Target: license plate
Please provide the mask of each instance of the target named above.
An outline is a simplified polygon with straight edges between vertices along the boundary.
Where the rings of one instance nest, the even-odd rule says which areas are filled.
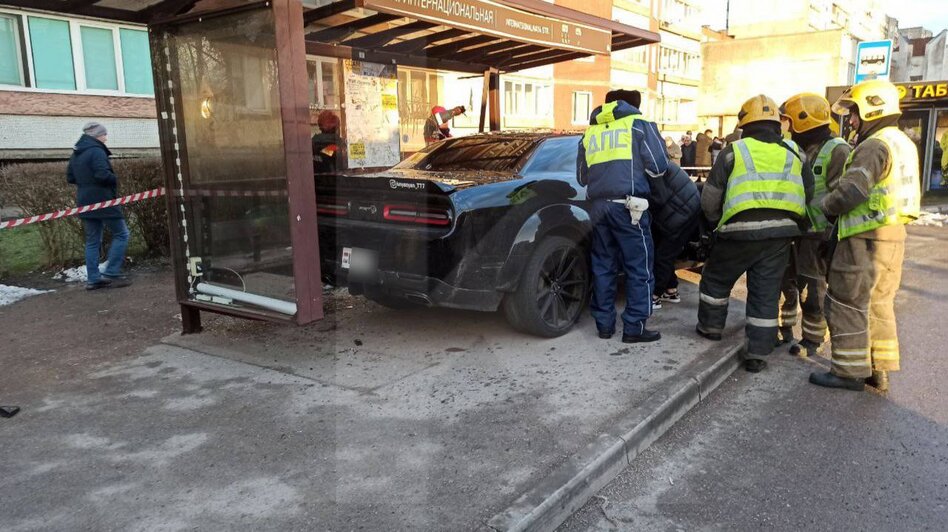
[[[377,272],[378,266],[378,256],[376,252],[372,250],[362,248],[348,247],[344,247],[342,251],[341,260],[341,265],[342,269],[350,270],[350,272],[361,275],[369,275]]]

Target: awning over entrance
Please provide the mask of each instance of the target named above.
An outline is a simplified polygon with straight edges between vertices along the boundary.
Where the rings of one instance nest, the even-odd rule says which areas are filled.
[[[630,48],[660,41],[655,33],[538,0],[302,0],[304,8],[305,39],[313,52],[337,56],[358,57],[360,52],[371,60],[481,74],[489,68],[509,72]],[[223,2],[216,0],[5,0],[2,4],[69,14],[151,24],[179,16],[219,9]],[[247,1],[246,7],[266,3]]]

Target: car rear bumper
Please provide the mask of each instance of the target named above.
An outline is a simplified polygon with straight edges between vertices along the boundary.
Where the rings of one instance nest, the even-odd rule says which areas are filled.
[[[475,289],[459,288],[434,277],[391,271],[379,271],[367,278],[354,279],[349,277],[349,270],[342,269],[339,263],[335,263],[335,279],[337,284],[349,287],[349,291],[354,295],[366,295],[370,297],[375,294],[384,295],[403,299],[427,306],[483,311],[496,311],[504,295],[501,291],[490,289]]]

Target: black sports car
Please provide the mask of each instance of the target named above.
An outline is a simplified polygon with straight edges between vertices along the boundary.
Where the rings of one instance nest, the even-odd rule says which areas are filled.
[[[391,308],[419,305],[491,311],[502,308],[509,322],[518,330],[549,338],[567,333],[585,308],[590,284],[587,243],[591,228],[585,189],[576,182],[577,135],[502,133],[453,138],[429,146],[388,171],[365,175],[316,175],[321,263],[324,279]]]

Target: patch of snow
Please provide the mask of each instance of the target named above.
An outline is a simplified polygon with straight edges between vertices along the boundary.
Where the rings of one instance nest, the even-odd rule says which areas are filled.
[[[85,282],[88,280],[86,266],[82,265],[74,268],[65,269],[54,275],[53,279],[58,280],[62,280],[66,282]],[[100,271],[106,267],[107,262],[104,262],[99,265]]]
[[[46,290],[39,290],[14,286],[0,284],[0,307],[12,304],[22,299],[33,296],[49,292]]]
[[[923,211],[918,219],[911,223],[912,225],[945,227],[948,223],[948,214],[935,213]]]

